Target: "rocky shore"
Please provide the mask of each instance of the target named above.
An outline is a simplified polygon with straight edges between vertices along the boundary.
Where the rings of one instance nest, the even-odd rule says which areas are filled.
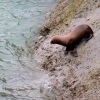
[[[47,20],[44,24],[41,30],[40,34],[43,35],[35,45],[34,49],[34,56],[36,60],[36,65],[40,67],[42,69],[47,71],[49,75],[50,79],[50,85],[54,94],[56,99],[54,100],[99,100],[100,98],[100,29],[100,0],[60,0],[58,4],[52,10]],[[84,23],[87,24],[93,29],[94,33],[94,37],[90,40],[87,43],[83,42],[79,45],[77,50],[78,50],[79,57],[76,58],[71,56],[70,54],[65,54],[62,50],[62,46],[58,45],[51,45],[50,43],[52,36],[59,34],[64,34],[70,32],[74,27]]]

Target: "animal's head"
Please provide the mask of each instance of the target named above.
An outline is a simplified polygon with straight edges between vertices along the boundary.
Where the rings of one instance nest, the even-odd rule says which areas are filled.
[[[51,41],[50,43],[53,44],[59,44],[60,40],[60,37],[58,36],[54,36]]]

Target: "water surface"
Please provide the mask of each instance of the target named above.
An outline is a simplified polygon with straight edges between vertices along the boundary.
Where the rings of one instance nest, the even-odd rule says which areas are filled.
[[[34,65],[33,59],[34,59],[32,47],[36,40],[36,34],[45,19],[46,14],[48,10],[47,10],[51,5],[55,4],[58,0],[0,0],[0,100],[46,100],[44,99],[48,100],[43,95],[43,86],[45,85],[44,80],[45,80],[47,76],[35,68]]]

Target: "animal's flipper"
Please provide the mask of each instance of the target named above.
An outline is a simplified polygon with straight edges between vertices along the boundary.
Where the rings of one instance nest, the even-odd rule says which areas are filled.
[[[89,40],[93,37],[93,34],[90,34],[90,35],[83,38],[83,40],[85,40],[87,42]]]
[[[94,35],[94,33],[90,26],[87,27],[89,27],[88,32],[89,34],[90,32],[90,34],[84,37],[84,39],[86,42],[91,39]]]
[[[77,49],[75,47],[74,50],[70,51],[71,55],[75,56],[73,57],[78,57]]]

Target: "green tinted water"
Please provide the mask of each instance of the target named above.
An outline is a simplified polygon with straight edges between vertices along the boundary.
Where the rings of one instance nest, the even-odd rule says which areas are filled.
[[[56,0],[0,0],[0,100],[47,100],[43,94],[43,90],[42,90],[45,83],[43,83],[47,76],[38,70],[34,67],[34,63],[33,59],[34,59],[32,46],[35,42],[36,38],[36,33],[39,29],[45,19],[46,14],[49,7],[49,6],[54,4],[58,1]]]

